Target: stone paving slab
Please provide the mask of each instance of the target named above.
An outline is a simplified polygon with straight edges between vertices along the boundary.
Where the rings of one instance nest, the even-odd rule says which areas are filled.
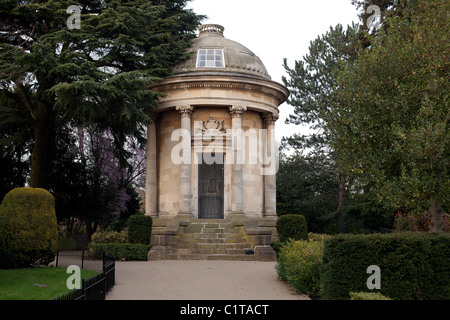
[[[277,262],[239,261],[217,261],[201,260],[193,261],[189,260],[181,261],[168,260],[164,261],[156,261],[128,262],[116,261],[116,283],[114,287],[106,296],[106,300],[310,300],[307,296],[299,294],[287,284],[277,279],[277,274],[275,268]]]

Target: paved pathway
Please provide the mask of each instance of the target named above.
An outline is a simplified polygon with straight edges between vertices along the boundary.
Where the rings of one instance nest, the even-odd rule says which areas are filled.
[[[230,261],[187,260],[183,261],[163,261],[125,262],[116,261],[116,284],[106,297],[107,300],[308,300],[308,297],[297,293],[285,283],[277,279],[277,274],[275,268],[276,262]]]

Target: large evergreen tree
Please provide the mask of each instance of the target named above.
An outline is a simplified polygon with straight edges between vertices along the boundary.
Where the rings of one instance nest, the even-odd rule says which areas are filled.
[[[442,211],[450,206],[450,188],[449,169],[450,165],[449,94],[449,61],[450,47],[448,42],[449,26],[448,15],[450,4],[445,0],[411,0],[404,2],[401,15],[394,15],[385,19],[386,23],[376,37],[372,38],[370,48],[359,52],[358,58],[354,63],[345,65],[339,76],[336,88],[339,96],[339,103],[335,104],[327,116],[327,131],[333,140],[333,146],[338,152],[340,159],[351,166],[353,173],[358,174],[365,183],[375,185],[380,200],[388,206],[411,211],[422,212],[428,210],[432,218],[431,231],[442,231]]]
[[[30,187],[47,187],[50,158],[57,129],[70,121],[86,124],[96,124],[105,129],[110,129],[114,136],[119,154],[127,135],[142,135],[138,124],[149,123],[148,111],[155,107],[159,94],[147,89],[150,84],[169,74],[174,64],[186,58],[186,50],[202,17],[185,8],[187,0],[163,0],[155,1],[133,0],[79,1],[24,1],[0,0],[0,93],[15,103],[15,107],[21,112],[27,126],[33,130],[34,142],[31,157]],[[74,28],[67,9],[74,4],[80,9],[80,28]]]
[[[337,162],[335,151],[331,146],[330,137],[324,129],[326,125],[326,120],[324,116],[334,104],[337,98],[336,91],[336,76],[338,69],[342,67],[341,63],[356,59],[356,49],[357,37],[359,30],[357,25],[348,26],[345,30],[341,24],[331,28],[327,32],[310,43],[309,52],[302,60],[295,61],[294,68],[289,67],[286,58],[283,63],[288,76],[281,79],[291,92],[287,102],[294,107],[294,112],[286,119],[286,123],[309,125],[313,133],[304,135],[296,134],[290,137],[283,137],[283,145],[301,150],[309,149],[309,162],[322,162],[324,167],[330,167],[330,162],[336,171],[336,180],[339,187],[336,190],[336,198],[335,209],[328,217],[341,216],[346,193],[346,180],[348,180],[344,163]]]

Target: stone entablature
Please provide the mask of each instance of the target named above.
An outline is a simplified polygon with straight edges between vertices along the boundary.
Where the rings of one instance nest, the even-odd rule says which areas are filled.
[[[167,95],[161,98],[158,105],[158,111],[162,111],[186,105],[215,107],[213,106],[228,106],[243,105],[249,110],[256,110],[265,113],[272,113],[276,115],[279,113],[278,106],[284,102],[289,94],[288,89],[276,82],[270,80],[254,78],[236,74],[216,74],[207,73],[194,75],[172,76],[167,78],[162,82],[152,87],[152,90],[163,92]]]

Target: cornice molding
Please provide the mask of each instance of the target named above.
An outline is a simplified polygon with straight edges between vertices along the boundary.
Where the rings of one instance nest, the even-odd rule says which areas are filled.
[[[150,87],[151,90],[161,92],[168,95],[170,91],[194,89],[203,89],[207,88],[214,89],[235,90],[246,91],[254,93],[259,93],[263,95],[269,96],[277,101],[278,105],[284,103],[289,95],[289,92],[287,88],[276,82],[270,80],[260,79],[249,77],[226,75],[191,75],[187,76],[174,76],[168,77],[156,84]]]

